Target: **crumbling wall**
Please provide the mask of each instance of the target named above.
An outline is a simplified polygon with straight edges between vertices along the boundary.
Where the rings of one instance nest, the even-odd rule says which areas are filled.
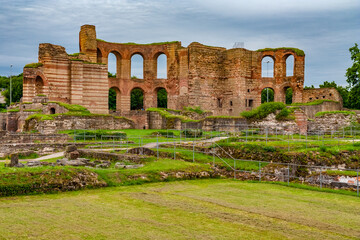
[[[317,88],[315,89],[304,89],[303,93],[303,97],[302,102],[306,103],[307,102],[311,102],[317,100],[322,100],[326,99],[335,101],[339,102],[342,107],[342,105],[343,101],[341,96],[337,89],[333,88]]]

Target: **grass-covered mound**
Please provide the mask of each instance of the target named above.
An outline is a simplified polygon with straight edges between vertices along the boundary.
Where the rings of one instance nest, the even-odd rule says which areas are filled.
[[[337,114],[341,114],[346,116],[351,115],[355,115],[356,113],[352,111],[324,111],[322,112],[317,112],[315,115],[315,117],[320,117],[326,115]]]

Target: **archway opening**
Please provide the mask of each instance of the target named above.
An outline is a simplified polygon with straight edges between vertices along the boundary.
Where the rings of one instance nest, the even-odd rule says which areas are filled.
[[[117,64],[118,60],[116,54],[114,52],[110,52],[108,56],[108,77],[113,77],[114,79],[117,75]]]
[[[293,100],[292,101],[293,97],[293,91],[291,87],[287,87],[284,89],[285,93],[285,103],[288,104],[292,104]]]
[[[140,54],[134,54],[131,58],[131,79],[143,79],[143,67],[144,63],[143,58]]]
[[[102,53],[98,47],[97,50],[97,63],[102,63]]]
[[[165,88],[158,88],[157,91],[157,107],[160,108],[167,108],[167,92]]]
[[[120,109],[120,91],[117,87],[113,87],[109,89],[108,100],[108,109],[111,111],[115,111]]]
[[[43,94],[43,90],[44,84],[43,79],[39,76],[37,76],[35,80],[35,95],[41,95]]]
[[[131,92],[131,110],[143,110],[144,108],[144,93],[142,89],[140,88],[134,88]]]
[[[266,56],[262,59],[262,60],[261,64],[262,68],[261,76],[264,78],[265,77],[273,78],[274,76],[274,61],[272,57]]]
[[[55,108],[50,108],[50,114],[55,114],[56,112]]]
[[[286,59],[286,76],[293,76],[294,74],[294,57],[293,55],[289,55]]]
[[[261,93],[261,103],[272,102],[274,102],[274,90],[271,88],[264,88]]]
[[[167,56],[164,54],[160,54],[157,58],[157,78],[160,79],[166,79],[167,77]]]

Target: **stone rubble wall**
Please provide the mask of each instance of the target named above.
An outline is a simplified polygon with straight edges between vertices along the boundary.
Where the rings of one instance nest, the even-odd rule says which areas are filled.
[[[134,128],[134,122],[128,119],[122,118],[118,118],[111,116],[77,116],[62,115],[54,117],[54,120],[48,120],[40,121],[36,119],[32,119],[27,121],[23,129],[26,131],[36,130],[43,134],[52,134],[57,132],[61,130],[84,129],[92,130],[101,129],[109,129],[107,130],[116,129],[127,129]]]
[[[353,114],[347,115],[339,113],[338,113],[336,114],[328,114],[318,117],[311,121],[308,121],[309,131],[310,132],[327,132],[336,131],[343,128],[343,127],[350,126],[352,122],[356,122],[360,117],[360,115],[351,115]]]

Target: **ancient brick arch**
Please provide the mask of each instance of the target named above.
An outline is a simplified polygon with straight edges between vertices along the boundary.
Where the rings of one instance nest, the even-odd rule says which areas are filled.
[[[259,106],[261,102],[261,90],[267,87],[272,88],[275,93],[275,101],[285,102],[285,89],[291,87],[293,91],[293,102],[307,101],[317,96],[317,92],[309,92],[304,98],[304,67],[305,55],[301,50],[293,48],[261,49],[253,51],[242,48],[230,49],[207,46],[195,42],[186,47],[181,46],[179,41],[148,44],[122,43],[113,43],[97,39],[94,25],[83,25],[79,34],[80,44],[80,53],[68,55],[63,47],[50,44],[39,44],[39,61],[42,65],[36,68],[24,68],[24,101],[31,101],[35,94],[35,78],[39,75],[45,80],[44,89],[44,94],[48,95],[50,101],[61,101],[69,103],[83,105],[95,113],[108,113],[108,93],[110,88],[116,88],[120,92],[117,109],[120,114],[130,114],[130,101],[131,89],[140,88],[144,90],[144,109],[157,106],[157,88],[166,88],[168,98],[167,103],[168,108],[181,109],[185,106],[199,106],[203,109],[212,111],[214,115],[237,115],[242,111]],[[143,56],[143,79],[131,79],[131,56],[137,53]],[[267,56],[273,57],[274,63],[274,77],[262,78],[262,59]],[[111,52],[115,54],[117,61],[117,73],[116,78],[108,78],[108,56]],[[157,77],[157,58],[162,54],[166,55],[166,67],[167,77],[163,79]],[[290,55],[294,56],[293,76],[286,76],[286,58]],[[338,97],[334,92],[325,96],[336,101]]]

